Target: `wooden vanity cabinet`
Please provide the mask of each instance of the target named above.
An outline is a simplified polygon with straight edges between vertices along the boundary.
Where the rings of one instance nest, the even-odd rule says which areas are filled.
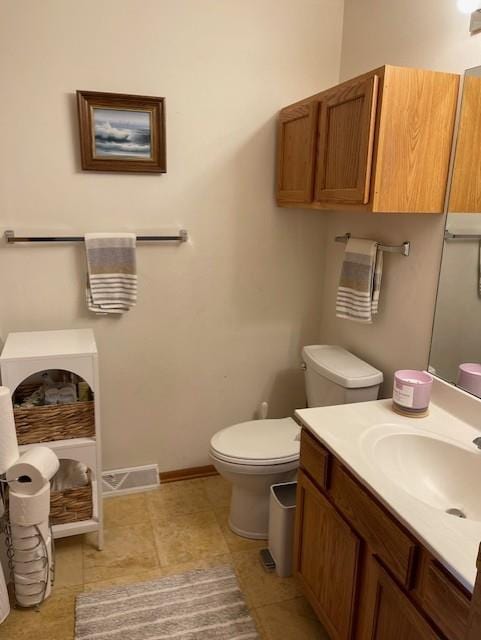
[[[280,112],[277,157],[277,201],[280,206],[299,206],[305,208],[349,211],[443,213],[459,85],[459,75],[390,66],[385,66],[286,107]]]
[[[372,494],[323,446],[304,428],[301,434],[300,468],[298,482],[294,560],[294,570],[307,597],[330,636],[331,640],[466,640],[472,615],[471,596]]]
[[[329,633],[332,640],[348,640],[352,633],[357,580],[357,571],[361,541],[336,511],[330,503],[315,487],[305,474],[301,471],[298,480],[298,495],[299,533],[295,552],[296,558],[297,573],[315,608],[318,615]]]
[[[432,558],[427,554],[423,554],[419,569],[419,581],[413,594],[415,598],[426,613],[446,636],[453,640],[465,640],[467,631],[470,609],[470,597],[461,587],[456,585],[444,567],[436,560]]]
[[[376,558],[372,556],[371,563],[369,593],[371,600],[364,603],[368,612],[364,630],[361,629],[363,640],[444,640],[396,584]]]

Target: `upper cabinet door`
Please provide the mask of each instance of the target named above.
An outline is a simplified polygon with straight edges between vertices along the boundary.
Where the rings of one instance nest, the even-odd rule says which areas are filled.
[[[314,101],[306,104],[292,106],[281,111],[279,121],[277,159],[277,199],[279,203],[312,203],[315,157],[315,147],[317,128],[318,101]]]
[[[448,211],[455,213],[481,213],[481,78],[481,67],[476,69],[470,70],[466,73],[475,73],[479,75],[466,75],[464,82],[463,94],[458,135]]]
[[[319,135],[315,200],[319,202],[328,202],[358,204],[365,204],[369,202],[370,184],[379,78],[376,74],[360,80],[353,80],[325,93],[321,104],[319,118]]]

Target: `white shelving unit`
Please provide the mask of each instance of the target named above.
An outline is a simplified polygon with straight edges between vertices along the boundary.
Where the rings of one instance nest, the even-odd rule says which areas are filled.
[[[102,493],[100,419],[99,408],[100,397],[98,369],[98,354],[94,335],[92,329],[28,332],[9,333],[0,358],[0,368],[3,385],[8,387],[13,395],[16,388],[27,378],[36,373],[48,370],[65,370],[78,375],[89,384],[94,396],[95,422],[95,436],[91,438],[77,438],[45,442],[40,443],[53,449],[59,458],[77,461],[87,465],[92,473],[93,513],[92,519],[65,524],[55,525],[53,529],[54,537],[58,538],[90,532],[97,532],[97,545],[100,551],[103,545]],[[30,444],[19,447],[21,451],[37,445]]]

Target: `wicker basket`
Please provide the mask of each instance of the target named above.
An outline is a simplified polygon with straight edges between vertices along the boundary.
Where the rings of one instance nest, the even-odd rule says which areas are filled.
[[[93,437],[95,432],[94,401],[89,401],[68,404],[37,406],[29,408],[14,408],[14,415],[18,444],[20,445],[83,437]]]
[[[89,484],[82,487],[74,488],[51,492],[50,501],[50,523],[53,525],[65,524],[90,519],[93,517],[93,500],[92,485],[89,472]]]

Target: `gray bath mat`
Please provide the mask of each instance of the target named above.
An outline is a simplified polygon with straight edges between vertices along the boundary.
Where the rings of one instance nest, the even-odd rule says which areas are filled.
[[[249,613],[233,570],[229,565],[206,570],[199,570],[142,583],[82,594],[77,597],[75,635],[75,640],[247,640],[259,638],[254,622]]]

